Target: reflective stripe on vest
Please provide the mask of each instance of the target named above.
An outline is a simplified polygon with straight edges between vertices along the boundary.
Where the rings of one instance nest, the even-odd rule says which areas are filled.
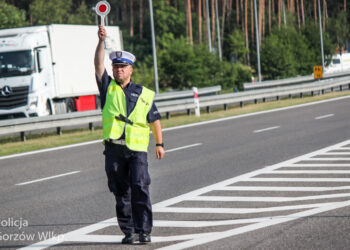
[[[154,92],[144,87],[143,86],[142,91],[139,96],[134,109],[128,117],[132,124],[116,119],[115,117],[121,115],[127,118],[127,111],[124,90],[112,79],[107,91],[106,100],[102,113],[102,119],[104,140],[113,139],[119,139],[122,135],[125,128],[125,134],[126,146],[133,151],[142,151],[147,152],[149,141],[149,134],[150,130],[147,121],[147,114],[151,108],[154,96]]]

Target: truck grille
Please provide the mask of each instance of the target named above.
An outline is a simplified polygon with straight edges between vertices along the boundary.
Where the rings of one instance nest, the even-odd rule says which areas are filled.
[[[10,95],[6,96],[5,96],[0,92],[0,109],[11,109],[27,105],[28,100],[29,86],[25,86],[23,87],[14,87],[12,88],[12,92]]]

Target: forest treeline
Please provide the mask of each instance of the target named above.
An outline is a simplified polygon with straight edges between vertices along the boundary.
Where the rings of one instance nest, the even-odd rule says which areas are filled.
[[[257,22],[259,33],[255,34],[254,0],[216,0],[203,0],[153,0],[159,80],[159,86],[162,91],[173,89],[187,89],[193,86],[200,87],[219,85],[226,90],[241,89],[244,82],[251,81],[251,77],[257,75],[256,37],[260,45],[261,68],[263,79],[275,79],[312,74],[313,66],[322,64],[321,59],[318,0],[257,0]],[[96,24],[96,17],[93,8],[98,1],[84,0],[0,0],[0,28],[7,28],[57,23],[74,24]],[[108,17],[109,25],[118,25],[123,30],[124,49],[133,52],[137,58],[133,80],[153,89],[153,64],[148,0],[109,0],[112,9]],[[349,31],[349,13],[347,0],[319,0],[321,7],[321,25],[323,29],[323,39],[326,64],[329,63],[333,53],[345,52]],[[222,61],[219,57],[219,45],[222,50]],[[212,52],[208,49],[209,38],[212,45]],[[220,33],[220,45],[218,37],[218,26]]]

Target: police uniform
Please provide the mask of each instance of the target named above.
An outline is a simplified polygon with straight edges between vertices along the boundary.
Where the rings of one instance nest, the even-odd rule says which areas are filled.
[[[113,95],[117,101],[123,101],[126,108],[124,116],[121,114],[111,121],[111,127],[118,127],[113,123],[121,124],[125,124],[124,128],[111,137],[119,136],[119,138],[109,138],[106,134],[110,135],[113,132],[105,132],[105,128],[106,122],[103,122],[104,129],[105,157],[105,168],[107,176],[109,190],[114,193],[116,200],[116,212],[119,226],[125,235],[130,235],[136,233],[143,233],[150,234],[152,229],[152,210],[149,192],[150,178],[148,170],[147,151],[148,142],[142,142],[139,146],[135,141],[129,142],[128,128],[133,129],[133,122],[130,116],[135,117],[141,113],[138,109],[136,116],[134,111],[140,106],[139,101],[145,102],[145,107],[149,110],[145,118],[149,124],[161,118],[153,100],[154,92],[148,90],[142,86],[131,82],[123,89],[105,71],[101,79],[96,78],[100,92],[101,104],[103,112],[103,118],[113,104]],[[135,60],[132,54],[123,51],[118,54],[111,54],[110,59],[114,62],[124,62],[132,65]],[[118,94],[110,94],[114,87]],[[143,132],[149,139],[149,133]],[[148,93],[148,100],[144,93]],[[150,103],[146,102],[151,99]]]

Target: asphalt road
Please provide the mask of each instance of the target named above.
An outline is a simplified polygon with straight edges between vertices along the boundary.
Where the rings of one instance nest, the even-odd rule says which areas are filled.
[[[198,249],[348,249],[350,228],[350,140],[350,97],[331,101],[251,115],[171,129],[164,131],[164,140],[167,152],[165,158],[160,161],[155,159],[154,148],[150,147],[151,198],[154,205],[153,244],[128,246],[120,245],[121,233],[115,223],[114,197],[108,190],[104,171],[103,146],[96,142],[79,146],[9,158],[0,158],[0,248],[11,249],[24,247],[38,242],[40,247],[50,246],[54,249],[152,249],[160,248],[175,249],[189,248]]]

